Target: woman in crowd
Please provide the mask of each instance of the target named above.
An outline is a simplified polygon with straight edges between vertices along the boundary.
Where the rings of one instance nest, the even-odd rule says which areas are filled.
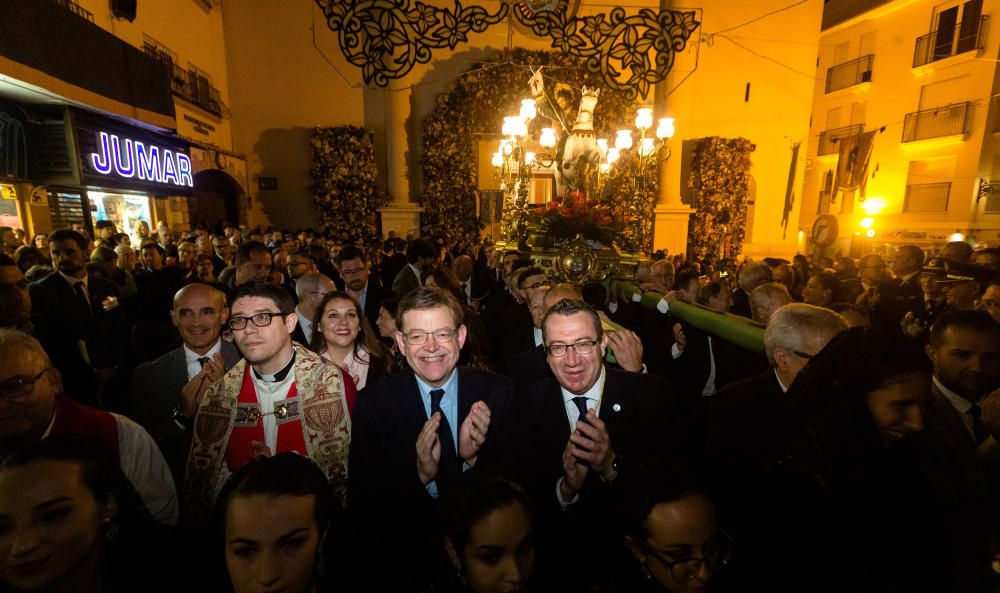
[[[317,310],[311,348],[326,360],[337,365],[350,375],[359,391],[392,373],[396,368],[393,356],[375,334],[357,301],[345,292],[334,291],[325,295]]]
[[[153,537],[154,523],[121,472],[113,455],[98,443],[80,439],[52,438],[38,441],[13,452],[0,465],[0,591],[35,592],[120,592],[177,590],[167,569],[172,563],[172,538]]]
[[[270,457],[260,457],[246,464],[230,477],[220,493],[215,510],[221,548],[229,591],[236,593],[255,593],[267,591],[281,591],[285,593],[315,593],[343,590],[341,585],[323,577],[336,573],[326,566],[326,550],[339,535],[331,526],[336,506],[323,472],[307,458],[293,453],[283,453]]]
[[[601,592],[614,593],[653,593],[658,592],[689,593],[725,590],[716,574],[731,558],[733,542],[717,524],[715,508],[710,499],[694,487],[684,472],[663,462],[651,461],[622,476],[620,509],[625,553],[610,578],[606,580]]]
[[[793,257],[792,266],[795,273],[795,279],[793,287],[790,291],[793,297],[797,300],[801,300],[802,296],[802,291],[808,279],[811,275],[810,270],[810,265],[807,257],[802,254],[797,254]]]
[[[444,547],[451,569],[450,574],[446,571],[440,590],[447,593],[508,593],[529,591],[536,564],[535,533],[535,519],[528,496],[521,486],[504,478],[472,471],[463,477],[463,482],[454,498],[446,502]]]
[[[46,253],[49,251],[48,240],[47,234],[41,233],[34,235],[31,244],[38,249]]]
[[[35,265],[51,265],[51,259],[48,250],[43,251],[33,246],[22,245],[16,249],[13,255],[13,259],[15,263],[22,272],[25,272]]]
[[[405,358],[399,350],[395,338],[396,333],[398,330],[395,317],[399,299],[394,296],[389,296],[382,299],[380,306],[379,315],[376,321],[376,325],[378,332],[383,344],[387,344],[389,349],[398,368],[404,368],[406,364]]]
[[[423,282],[425,286],[436,286],[453,294],[462,306],[464,314],[463,324],[466,328],[467,332],[466,340],[460,352],[459,365],[486,370],[494,370],[489,355],[489,338],[486,328],[479,316],[467,303],[467,296],[461,288],[461,284],[453,272],[448,267],[436,266],[425,272]]]
[[[839,279],[831,273],[825,272],[821,272],[811,276],[802,290],[803,302],[817,306],[826,307],[832,303],[840,301],[841,283]]]
[[[839,334],[804,368],[787,393],[800,420],[799,435],[789,441],[786,455],[767,478],[766,505],[762,512],[763,539],[746,545],[766,552],[767,562],[757,567],[755,575],[769,591],[859,592],[894,591],[946,591],[949,565],[939,513],[929,501],[930,493],[918,455],[923,424],[923,408],[930,395],[931,375],[930,362],[918,346],[881,331],[853,328]]]

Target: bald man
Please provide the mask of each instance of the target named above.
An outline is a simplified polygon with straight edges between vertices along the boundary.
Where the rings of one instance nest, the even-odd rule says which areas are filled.
[[[128,403],[128,415],[147,429],[164,454],[176,479],[181,477],[185,461],[186,448],[185,432],[197,409],[198,401],[208,387],[218,379],[242,357],[234,345],[220,338],[222,328],[229,315],[224,293],[206,284],[190,284],[175,293],[170,316],[183,342],[181,346],[152,361],[143,364],[135,368]]]

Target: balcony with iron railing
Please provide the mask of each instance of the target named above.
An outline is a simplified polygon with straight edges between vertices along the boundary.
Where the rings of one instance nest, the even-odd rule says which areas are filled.
[[[982,50],[985,45],[988,19],[990,15],[982,15],[977,19],[970,21],[964,21],[949,28],[935,30],[916,39],[913,63],[913,69],[933,62],[964,53],[976,50]]]
[[[827,69],[825,93],[829,93],[860,84],[872,82],[873,53],[865,56],[840,64],[831,67]]]
[[[940,182],[938,183],[908,184],[906,188],[903,211],[905,213],[919,213],[946,212],[948,208],[948,202],[951,186],[951,182]]]
[[[962,102],[906,114],[904,120],[902,138],[903,143],[913,142],[956,135],[964,135],[970,132],[973,102]]]
[[[220,91],[212,85],[207,78],[195,70],[186,70],[175,64],[171,55],[147,43],[144,47],[146,54],[166,64],[170,73],[170,82],[173,93],[178,96],[214,115],[221,117],[223,112]]]
[[[52,0],[57,4],[61,6],[70,12],[80,17],[85,19],[91,23],[95,23],[93,13],[85,9],[73,0]]]
[[[827,130],[820,133],[817,156],[822,156],[835,154],[839,152],[839,143],[840,139],[857,135],[862,133],[865,124],[855,124],[853,125]]]

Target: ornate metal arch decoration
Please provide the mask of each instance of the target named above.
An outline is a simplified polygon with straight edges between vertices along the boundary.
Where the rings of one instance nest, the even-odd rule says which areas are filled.
[[[505,19],[511,11],[510,4],[502,4],[494,14],[479,6],[465,7],[457,0],[453,9],[435,8],[420,1],[402,0],[314,0],[323,12],[330,29],[338,34],[338,42],[344,55],[351,64],[361,68],[365,83],[385,87],[391,80],[403,78],[416,64],[430,62],[432,49],[455,48],[459,42],[466,42],[470,32],[482,32]],[[590,72],[599,73],[608,87],[627,92],[631,98],[647,96],[652,85],[665,79],[674,64],[676,52],[684,50],[690,37],[700,24],[694,11],[640,9],[636,14],[626,16],[624,9],[619,7],[606,14],[583,17],[568,16],[565,11],[536,11],[514,10],[514,18],[538,35],[551,38],[553,48],[581,59]]]

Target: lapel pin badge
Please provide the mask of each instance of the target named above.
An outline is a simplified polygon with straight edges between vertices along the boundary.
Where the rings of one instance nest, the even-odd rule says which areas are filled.
[[[620,404],[616,403],[614,405],[613,403],[612,410],[615,412],[620,412],[622,408],[622,407]]]

